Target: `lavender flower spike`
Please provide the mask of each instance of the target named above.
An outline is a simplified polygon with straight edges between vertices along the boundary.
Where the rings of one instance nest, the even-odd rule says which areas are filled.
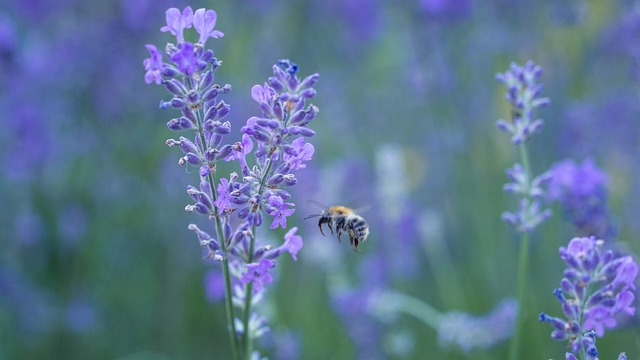
[[[604,241],[591,237],[573,238],[567,246],[559,249],[560,255],[567,265],[561,285],[554,293],[561,303],[562,310],[567,320],[551,317],[541,313],[539,321],[550,323],[554,328],[552,335],[553,340],[568,341],[572,353],[586,352],[589,359],[596,359],[595,338],[603,336],[606,328],[616,328],[619,319],[635,314],[634,300],[635,281],[638,275],[638,266],[631,256],[616,256],[611,250],[603,251]]]
[[[537,83],[542,73],[542,68],[530,60],[523,67],[513,62],[510,69],[504,73],[500,73],[496,75],[496,79],[507,86],[507,92],[505,98],[514,107],[514,114],[511,123],[502,119],[498,120],[497,125],[499,129],[512,134],[512,142],[517,145],[524,142],[533,134],[541,131],[544,124],[541,119],[532,120],[532,112],[535,108],[549,104],[549,99],[539,97],[542,90],[542,85]]]

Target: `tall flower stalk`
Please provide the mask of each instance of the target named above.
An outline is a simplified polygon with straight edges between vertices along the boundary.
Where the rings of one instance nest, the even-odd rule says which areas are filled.
[[[553,327],[551,338],[558,341],[567,341],[570,352],[566,353],[566,360],[576,360],[576,354],[583,360],[597,360],[596,338],[604,336],[605,328],[614,328],[622,316],[633,316],[635,312],[634,299],[635,283],[638,273],[638,266],[631,256],[618,256],[612,251],[603,249],[604,241],[591,237],[573,238],[567,246],[559,249],[560,256],[567,265],[560,288],[555,289],[553,293],[560,302],[566,319],[552,317],[543,312],[539,316],[539,321],[550,323]],[[627,359],[622,352],[618,359]]]
[[[534,109],[549,104],[549,99],[540,97],[542,86],[538,81],[542,73],[542,68],[530,60],[523,67],[513,62],[509,70],[496,76],[497,80],[507,86],[507,92],[504,98],[512,105],[512,120],[508,121],[501,119],[496,122],[499,129],[512,135],[511,140],[519,149],[521,163],[517,163],[511,168],[507,170],[507,175],[511,182],[504,185],[504,191],[520,196],[519,207],[516,212],[506,212],[502,214],[502,219],[513,226],[520,235],[520,248],[518,262],[516,285],[517,298],[520,305],[514,333],[510,345],[509,358],[513,360],[519,358],[519,349],[526,308],[526,285],[528,263],[529,241],[529,233],[535,229],[539,224],[551,216],[551,211],[547,209],[542,209],[541,200],[544,194],[543,186],[549,181],[551,176],[548,172],[535,177],[532,174],[526,141],[534,134],[541,131],[544,124],[541,119],[534,119],[533,115]]]
[[[212,10],[199,9],[194,12],[187,6],[183,11],[173,8],[166,11],[167,25],[160,29],[176,35],[176,44],[167,44],[165,53],[170,62],[163,62],[163,56],[154,45],[147,45],[150,55],[145,61],[145,82],[162,84],[172,96],[171,100],[161,102],[161,109],[175,108],[181,110],[181,116],[170,120],[167,125],[170,130],[191,134],[193,139],[182,136],[165,142],[171,147],[178,146],[184,154],[178,162],[181,166],[197,168],[200,181],[198,186],[188,186],[187,191],[193,202],[185,207],[187,211],[203,215],[213,222],[215,237],[193,224],[187,227],[196,234],[201,246],[208,249],[207,257],[220,262],[223,272],[228,329],[234,359],[249,359],[260,355],[253,351],[253,340],[268,331],[265,319],[253,310],[264,294],[267,285],[274,280],[270,272],[276,265],[276,259],[284,252],[289,252],[295,261],[303,242],[295,226],[287,232],[281,245],[276,247],[257,242],[257,230],[263,223],[263,212],[273,217],[269,229],[287,226],[287,217],[294,213],[294,206],[287,188],[297,183],[296,173],[313,157],[314,146],[304,140],[316,134],[307,126],[316,116],[318,108],[305,102],[316,95],[313,86],[319,78],[317,73],[300,80],[297,75],[298,66],[287,60],[280,60],[273,68],[274,75],[262,85],[255,85],[251,90],[251,96],[259,104],[260,116],[251,117],[241,129],[243,139],[234,143],[223,143],[224,137],[231,132],[231,123],[224,120],[230,111],[230,106],[217,97],[232,90],[230,85],[221,86],[214,83],[214,73],[221,64],[205,46],[207,39],[222,37],[223,33],[215,29],[217,14]],[[232,161],[237,163],[240,174],[234,172],[225,177],[219,177],[216,166],[218,161]],[[198,32],[199,38],[196,43],[185,41],[185,30],[192,27]]]

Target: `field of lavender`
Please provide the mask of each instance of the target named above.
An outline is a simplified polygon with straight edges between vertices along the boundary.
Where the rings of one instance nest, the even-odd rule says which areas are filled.
[[[342,0],[148,1],[10,0],[0,5],[0,103],[5,111],[0,139],[0,359],[265,359],[544,359],[640,359],[640,318],[636,312],[640,222],[640,144],[640,2],[628,0],[498,0],[487,2],[468,0]]]

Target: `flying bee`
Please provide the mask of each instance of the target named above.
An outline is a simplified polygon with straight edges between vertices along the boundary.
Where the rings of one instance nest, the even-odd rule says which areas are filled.
[[[337,237],[340,242],[342,233],[344,232],[348,234],[350,239],[350,243],[355,251],[361,253],[358,246],[362,243],[365,242],[369,233],[369,228],[365,220],[361,216],[356,214],[354,210],[343,206],[331,206],[321,212],[321,213],[308,216],[304,219],[319,217],[318,225],[321,233],[325,236],[322,225],[327,223],[332,235],[335,226]]]

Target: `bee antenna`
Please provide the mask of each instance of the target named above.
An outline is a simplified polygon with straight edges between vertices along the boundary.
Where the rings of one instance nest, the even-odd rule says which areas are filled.
[[[322,214],[314,214],[310,215],[304,218],[304,220],[305,220],[316,217],[322,216]]]

